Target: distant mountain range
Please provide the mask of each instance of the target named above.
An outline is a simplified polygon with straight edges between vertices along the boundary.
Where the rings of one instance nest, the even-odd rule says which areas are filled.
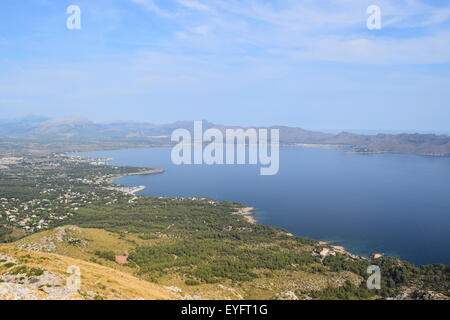
[[[184,128],[193,131],[193,121],[180,121],[169,124],[160,125],[142,122],[128,121],[117,121],[105,123],[95,123],[84,117],[52,118],[32,116],[22,118],[5,120],[0,120],[0,138],[6,139],[27,139],[51,141],[74,141],[93,140],[136,141],[157,141],[161,143],[169,143],[171,134],[175,129]],[[351,147],[357,152],[377,152],[408,153],[438,156],[450,156],[450,137],[446,135],[424,134],[387,134],[367,135],[345,132],[337,134],[310,131],[295,127],[279,126],[271,127],[280,130],[280,143],[293,145],[304,144],[342,145]],[[241,127],[219,125],[204,121],[203,129],[216,128],[223,130],[227,128],[239,128]]]

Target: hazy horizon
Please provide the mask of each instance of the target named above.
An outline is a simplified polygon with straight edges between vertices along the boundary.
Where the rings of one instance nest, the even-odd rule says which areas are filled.
[[[40,119],[48,118],[50,120],[63,120],[74,119],[72,120],[80,119],[80,120],[84,119],[92,122],[96,124],[127,123],[146,123],[156,125],[166,125],[181,122],[187,122],[196,121],[196,119],[178,119],[168,122],[161,122],[156,120],[152,121],[148,121],[135,119],[127,119],[101,120],[94,120],[82,115],[72,115],[65,117],[54,117],[46,115],[30,114],[24,116],[5,118],[0,117],[0,121],[16,121],[35,118]],[[381,130],[373,129],[349,128],[344,128],[338,129],[334,128],[312,128],[300,125],[292,125],[291,127],[300,128],[311,131],[318,131],[333,134],[338,134],[343,132],[347,132],[365,135],[388,134],[400,134],[404,133],[409,134],[427,134],[446,135],[450,135],[450,130],[438,131],[440,130],[424,130],[426,131],[414,130],[388,129]],[[216,125],[233,126],[238,126],[236,123],[225,123],[209,121],[208,119],[201,119],[202,121],[206,121]],[[273,123],[262,127],[282,126],[286,126],[278,123]],[[248,124],[242,126],[255,127],[258,125]]]
[[[223,1],[183,0],[104,0],[20,1],[4,0],[0,12],[0,110],[5,118],[37,114],[59,117],[82,114],[95,121],[127,119],[168,124],[178,119],[205,119],[217,123],[253,126],[285,125],[317,130],[359,130],[423,132],[447,132],[450,119],[450,4],[427,0],[406,1],[372,0],[353,1],[339,0],[318,2],[305,0],[298,1],[280,0],[269,3],[262,0]],[[381,30],[369,30],[366,25],[368,17],[367,7],[374,4],[380,6],[382,26]],[[81,30],[69,30],[66,25],[68,5],[78,5],[81,12]]]

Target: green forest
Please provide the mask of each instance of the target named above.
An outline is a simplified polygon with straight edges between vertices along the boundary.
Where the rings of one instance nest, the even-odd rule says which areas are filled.
[[[330,287],[321,291],[307,292],[298,292],[315,298],[338,299],[364,299],[376,297],[390,297],[399,293],[402,288],[410,286],[447,293],[450,286],[450,267],[443,265],[433,265],[418,267],[396,258],[386,257],[374,260],[363,258],[356,259],[348,255],[340,254],[330,255],[323,259],[312,252],[323,247],[316,241],[299,237],[293,237],[284,230],[268,226],[249,224],[242,216],[230,214],[239,204],[235,203],[171,198],[142,197],[133,204],[119,204],[110,208],[96,207],[84,208],[69,222],[81,227],[106,229],[121,235],[133,233],[144,239],[165,239],[156,245],[148,246],[136,246],[130,253],[129,259],[132,264],[137,266],[136,274],[149,280],[157,282],[159,278],[169,273],[176,273],[187,278],[186,284],[191,285],[229,281],[236,283],[250,281],[261,277],[270,279],[275,271],[290,271],[301,270],[306,272],[330,274],[349,271],[365,279],[358,285],[348,282],[339,287]],[[381,290],[368,290],[365,281],[368,276],[367,267],[373,264],[380,266],[382,273],[382,283]],[[97,253],[107,259],[111,259],[112,253]]]

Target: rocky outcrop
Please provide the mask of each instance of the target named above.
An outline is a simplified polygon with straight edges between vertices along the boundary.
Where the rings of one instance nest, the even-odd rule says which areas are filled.
[[[9,270],[0,276],[0,300],[78,300],[86,298],[79,293],[77,289],[66,286],[66,280],[63,276],[50,272],[39,269],[30,269],[18,263],[17,259],[8,255],[0,254],[0,259],[2,267]]]
[[[421,290],[417,289],[409,288],[400,294],[392,298],[387,299],[390,300],[450,300],[449,298],[441,294],[430,291]]]
[[[43,252],[53,253],[57,251],[57,247],[58,243],[62,243],[66,242],[70,244],[85,246],[85,241],[77,238],[70,234],[74,234],[81,233],[81,229],[76,226],[65,226],[56,228],[54,234],[42,237],[38,241],[29,243],[25,243],[17,245],[18,248],[34,251]]]

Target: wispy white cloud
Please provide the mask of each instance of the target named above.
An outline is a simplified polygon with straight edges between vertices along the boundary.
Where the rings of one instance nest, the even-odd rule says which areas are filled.
[[[188,7],[186,8],[202,11],[210,11],[211,9],[207,5],[197,1],[189,0],[177,0],[177,2],[183,6]]]
[[[174,33],[172,46],[191,47],[200,50],[222,50],[227,47],[227,52],[242,53],[243,48],[250,47],[261,52],[287,52],[289,56],[300,59],[371,63],[433,63],[450,62],[450,54],[448,33],[442,24],[448,23],[450,19],[450,4],[445,7],[435,7],[422,0],[363,0],[359,1],[349,0],[326,0],[322,1],[308,0],[282,0],[269,2],[260,0],[174,0],[172,11],[177,13],[176,18],[170,17],[165,10],[161,13],[153,0],[131,0],[143,4],[162,17],[176,19],[179,30]],[[380,5],[382,12],[383,30],[370,32],[366,28],[366,8],[372,4]]]
[[[148,10],[165,18],[172,18],[175,16],[174,15],[165,10],[164,10],[153,0],[130,0],[134,3],[138,4],[142,6],[147,10]]]
[[[421,125],[428,128],[449,125],[450,73],[449,65],[430,65],[443,62],[450,63],[450,3],[437,6],[430,0],[139,0],[77,0],[83,11],[83,29],[79,32],[68,32],[59,10],[54,11],[55,1],[40,0],[45,7],[37,17],[32,9],[40,9],[23,4],[10,4],[11,13],[4,9],[2,14],[15,14],[17,18],[4,20],[7,32],[0,35],[0,111],[12,115],[37,109],[41,113],[64,114],[83,113],[101,117],[129,118],[131,113],[156,122],[187,118],[205,118],[233,123],[239,118],[268,124],[283,123],[327,126],[324,121],[335,127],[339,118],[342,127],[363,126],[370,128],[386,125],[412,127]],[[378,4],[382,11],[383,29],[379,32],[366,30],[367,5]],[[14,27],[18,22],[23,26],[18,29]]]

